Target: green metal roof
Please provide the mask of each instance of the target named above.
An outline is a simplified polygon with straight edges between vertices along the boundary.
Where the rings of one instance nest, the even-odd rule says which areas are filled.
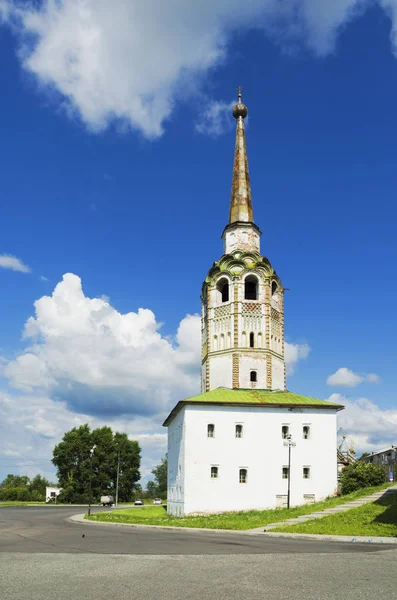
[[[220,387],[210,391],[178,402],[165,421],[163,425],[168,425],[184,404],[213,404],[262,406],[311,407],[326,408],[340,410],[344,408],[342,405],[306,396],[299,395],[288,391],[276,390],[254,389],[232,389]]]

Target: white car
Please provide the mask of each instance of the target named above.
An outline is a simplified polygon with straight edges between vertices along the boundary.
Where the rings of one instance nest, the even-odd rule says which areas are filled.
[[[143,505],[143,501],[138,499],[139,500],[135,500],[134,505],[137,506],[141,506]]]
[[[160,505],[162,504],[162,500],[160,498],[156,498],[153,500],[153,504],[156,505]]]

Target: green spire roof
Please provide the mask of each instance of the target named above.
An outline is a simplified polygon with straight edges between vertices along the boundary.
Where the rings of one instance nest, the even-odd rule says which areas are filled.
[[[241,406],[245,405],[250,406],[298,407],[332,409],[341,410],[344,408],[342,405],[323,400],[313,398],[296,394],[288,391],[276,390],[254,389],[232,389],[220,387],[210,391],[178,402],[165,421],[163,425],[167,426],[179,411],[186,404],[211,404],[216,405],[220,404]]]

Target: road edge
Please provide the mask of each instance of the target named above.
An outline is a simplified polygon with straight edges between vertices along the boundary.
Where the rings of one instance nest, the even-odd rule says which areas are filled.
[[[113,523],[97,521],[92,521],[85,519],[85,514],[78,514],[67,518],[73,523],[96,526],[117,526],[146,529],[151,529],[168,531],[191,532],[220,533],[227,534],[274,537],[298,539],[305,539],[342,542],[349,543],[367,543],[378,544],[397,545],[397,538],[381,537],[324,535],[318,534],[298,534],[277,532],[252,530],[238,530],[182,527],[153,525],[126,523]]]

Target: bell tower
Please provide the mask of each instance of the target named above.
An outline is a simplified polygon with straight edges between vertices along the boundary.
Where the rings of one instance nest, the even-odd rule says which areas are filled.
[[[260,243],[261,231],[254,222],[244,123],[249,110],[242,102],[242,95],[239,89],[238,101],[233,110],[233,115],[236,120],[236,136],[229,221],[223,232],[224,254],[210,269],[202,287],[202,393],[220,387],[239,389],[253,388],[286,390],[286,379],[284,353],[284,290],[280,279],[272,267],[268,259],[260,254]]]

